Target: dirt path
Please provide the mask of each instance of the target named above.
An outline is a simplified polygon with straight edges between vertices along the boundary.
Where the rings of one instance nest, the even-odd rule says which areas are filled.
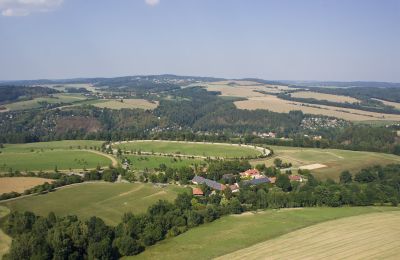
[[[113,167],[117,167],[118,166],[118,162],[116,158],[113,156],[109,154],[103,153],[98,151],[92,150],[83,150],[86,151],[93,153],[109,158],[112,162]]]

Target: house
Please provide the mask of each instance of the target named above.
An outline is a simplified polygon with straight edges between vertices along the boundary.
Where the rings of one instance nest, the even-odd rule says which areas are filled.
[[[192,194],[195,196],[203,196],[204,195],[203,191],[199,188],[193,188],[192,190]]]
[[[230,181],[231,179],[235,179],[235,175],[233,174],[224,174],[222,177],[222,179],[226,181]]]
[[[240,176],[243,177],[253,177],[261,174],[260,173],[257,169],[248,169],[250,170],[246,170],[245,172],[240,173]]]
[[[200,176],[197,176],[197,175],[192,179],[192,183],[196,184],[197,185],[203,184],[204,183],[206,179]]]
[[[229,187],[232,192],[232,193],[239,192],[240,188],[238,184],[239,183],[235,183],[235,184],[229,186]]]
[[[192,180],[192,183],[197,184],[195,185],[205,184],[209,187],[215,190],[219,190],[221,191],[225,189],[226,187],[226,186],[222,184],[215,181],[204,178],[196,175]]]
[[[269,180],[269,178],[265,177],[262,178],[254,179],[247,181],[244,182],[244,185],[257,185],[271,182]]]
[[[291,181],[295,181],[302,182],[303,179],[302,178],[300,175],[289,175],[290,182]]]
[[[269,181],[271,184],[275,184],[276,180],[276,177],[268,177]]]

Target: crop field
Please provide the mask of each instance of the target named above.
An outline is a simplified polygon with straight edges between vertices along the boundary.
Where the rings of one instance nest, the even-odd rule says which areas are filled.
[[[135,259],[209,259],[227,254],[277,237],[290,232],[319,223],[335,219],[376,212],[383,212],[397,210],[399,208],[387,207],[345,207],[341,208],[306,208],[273,210],[269,210],[257,213],[245,213],[241,215],[233,215],[227,216],[210,223],[191,229],[185,233],[176,237],[162,241],[154,246],[148,248],[143,253],[131,258]],[[290,251],[292,244],[282,244],[278,247]],[[397,224],[391,226],[394,228]]]
[[[171,185],[163,188],[155,186],[151,184],[137,183],[116,183],[94,182],[72,185],[47,194],[27,197],[7,202],[0,202],[0,206],[7,206],[10,210],[27,211],[31,211],[39,215],[46,215],[52,211],[58,215],[64,216],[73,214],[85,219],[95,216],[102,218],[107,223],[111,225],[116,225],[120,220],[124,213],[128,212],[139,213],[145,212],[149,206],[161,199],[173,201],[179,192],[184,192],[186,189]]]
[[[64,141],[46,142],[22,144],[6,144],[0,151],[0,172],[7,172],[11,168],[14,170],[27,171],[50,170],[54,170],[56,166],[60,170],[73,169],[94,168],[98,165],[103,166],[108,166],[112,161],[110,156],[104,155],[96,151],[89,150],[90,148],[100,147],[102,143],[101,141],[84,141],[79,140],[75,141]]]
[[[350,172],[354,173],[363,168],[376,165],[384,165],[394,163],[400,163],[400,156],[389,154],[369,152],[350,151],[346,150],[307,148],[287,147],[281,146],[269,146],[273,150],[275,156],[271,158],[256,160],[251,161],[255,164],[262,162],[269,166],[272,165],[275,158],[281,158],[284,162],[288,162],[292,163],[294,169],[297,169],[298,167],[313,164],[322,164],[328,166],[323,168],[317,169],[311,171],[317,178],[322,179],[331,178],[335,180],[338,180],[340,173],[345,170],[349,170]]]
[[[0,194],[12,192],[17,192],[21,193],[28,189],[29,189],[35,186],[43,184],[46,182],[50,183],[54,180],[50,179],[31,177],[3,177],[1,178],[0,179]]]
[[[12,238],[7,235],[0,229],[0,259],[2,259],[3,255],[8,252],[8,250],[11,245]],[[10,211],[8,208],[0,206],[0,219],[7,215]]]
[[[94,106],[101,108],[107,108],[119,110],[120,109],[133,109],[131,108],[147,109],[151,110],[156,108],[158,106],[158,102],[151,102],[147,100],[143,99],[123,99],[123,103],[119,100],[105,100],[107,101],[102,100],[98,103],[93,103]]]
[[[38,108],[41,106],[39,102],[46,102],[51,104],[60,103],[70,103],[78,101],[82,101],[86,99],[84,96],[77,94],[55,94],[50,97],[43,97],[32,99],[33,100],[20,101],[4,105],[7,109],[12,110],[21,110]]]
[[[377,99],[373,99],[376,100],[380,101],[386,105],[395,107],[396,109],[400,109],[400,103],[388,101]]]
[[[196,164],[200,165],[201,163],[205,163],[203,160],[197,159],[178,158],[174,157],[160,156],[155,156],[133,155],[125,155],[124,157],[128,158],[131,162],[132,166],[130,168],[139,170],[159,168],[160,164],[164,164],[168,167],[174,168],[178,168],[184,166],[188,166]]]
[[[376,213],[345,218],[326,222],[295,231],[274,239],[263,242],[247,248],[223,256],[216,259],[259,259],[268,256],[268,259],[321,259],[325,258],[336,259],[398,259],[400,252],[400,229],[396,228],[400,220],[400,211]]]
[[[126,143],[121,143],[113,145],[113,148],[120,148],[123,150],[137,152],[139,151],[144,152],[151,152],[169,154],[175,154],[190,155],[208,157],[217,157],[232,158],[236,157],[238,158],[243,157],[260,155],[261,152],[253,148],[229,144],[196,143],[188,142],[159,141],[158,141],[134,141]]]
[[[292,97],[299,98],[311,98],[319,100],[326,100],[334,102],[346,103],[344,102],[352,103],[361,102],[357,99],[352,97],[339,95],[328,94],[315,92],[309,91],[298,91],[300,92],[295,92],[291,94]]]

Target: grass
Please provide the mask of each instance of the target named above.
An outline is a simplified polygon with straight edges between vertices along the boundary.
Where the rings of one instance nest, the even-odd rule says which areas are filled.
[[[11,244],[12,238],[7,235],[0,229],[0,259],[2,259],[4,254],[6,254],[8,251]],[[10,211],[8,208],[0,206],[0,219],[7,215]]]
[[[134,108],[145,109],[151,109],[149,110],[155,109],[158,105],[158,103],[154,103],[147,100],[141,99],[123,99],[123,102],[120,102],[120,100],[109,100],[96,103],[93,103],[93,105],[100,108],[121,109],[130,109]]]
[[[176,142],[160,141],[134,141],[136,142],[125,143],[114,146],[119,147],[123,150],[131,151],[154,152],[171,154],[171,153],[187,155],[218,157],[231,158],[238,157],[236,158],[251,156],[255,156],[261,154],[257,150],[247,147],[242,147],[233,145],[225,144],[217,144],[195,143]]]
[[[27,197],[7,202],[0,202],[0,205],[5,206],[14,211],[31,211],[39,215],[46,216],[48,213],[53,212],[62,216],[74,214],[84,219],[87,219],[92,216],[96,216],[102,218],[107,224],[114,225],[118,224],[123,214],[127,212],[140,213],[145,212],[149,206],[161,199],[172,201],[179,192],[183,192],[185,189],[172,185],[162,188],[151,185],[153,184],[135,183],[113,183],[97,182],[95,183],[87,183],[69,186],[47,194]]]
[[[306,148],[275,146],[268,146],[274,150],[275,157],[261,160],[254,160],[253,165],[262,162],[272,166],[274,158],[280,158],[285,162],[291,162],[294,168],[304,165],[319,163],[326,165],[328,167],[317,169],[312,171],[317,178],[322,179],[331,178],[338,181],[341,171],[348,170],[355,174],[360,169],[375,165],[383,165],[395,163],[400,163],[400,157],[395,155],[389,154],[369,152],[350,151],[346,150],[328,149]]]
[[[172,157],[158,156],[128,155],[124,155],[124,157],[129,158],[132,164],[131,168],[139,170],[159,168],[160,164],[164,164],[168,167],[174,168],[178,168],[183,166],[187,166],[191,165],[204,163],[204,161],[197,159],[176,158]]]
[[[14,170],[27,171],[50,170],[54,170],[56,165],[59,170],[73,169],[94,168],[98,165],[107,166],[111,163],[111,160],[103,155],[92,152],[78,149],[88,149],[101,146],[102,142],[100,141],[87,141],[79,140],[69,141],[44,142],[21,144],[7,144],[1,149],[0,158],[0,172],[6,172],[11,168]]]
[[[394,212],[376,213],[350,217],[326,222],[292,232],[272,240],[269,240],[241,250],[223,256],[217,259],[258,259],[268,256],[269,259],[321,259],[325,258],[338,259],[397,259],[400,253],[400,229],[396,228],[400,219],[400,211],[392,211]],[[281,245],[290,245],[290,250],[286,247]]]
[[[269,210],[255,214],[249,213],[224,217],[214,222],[196,227],[181,235],[164,241],[146,249],[146,251],[132,259],[209,259],[230,253],[279,236],[311,225],[330,220],[375,212],[383,212],[397,209],[390,207],[344,207],[342,208],[307,208],[301,209]],[[281,248],[288,249],[293,245],[288,244],[280,245]]]

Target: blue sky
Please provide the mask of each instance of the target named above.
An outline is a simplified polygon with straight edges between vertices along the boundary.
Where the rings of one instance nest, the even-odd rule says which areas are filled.
[[[400,82],[400,0],[323,0],[319,1],[307,0],[301,1],[275,0],[127,0],[0,0],[0,80],[52,78],[91,77],[99,76],[106,77],[128,75],[169,73],[183,75],[215,76],[232,78],[253,77],[268,79],[309,80],[364,80]]]

